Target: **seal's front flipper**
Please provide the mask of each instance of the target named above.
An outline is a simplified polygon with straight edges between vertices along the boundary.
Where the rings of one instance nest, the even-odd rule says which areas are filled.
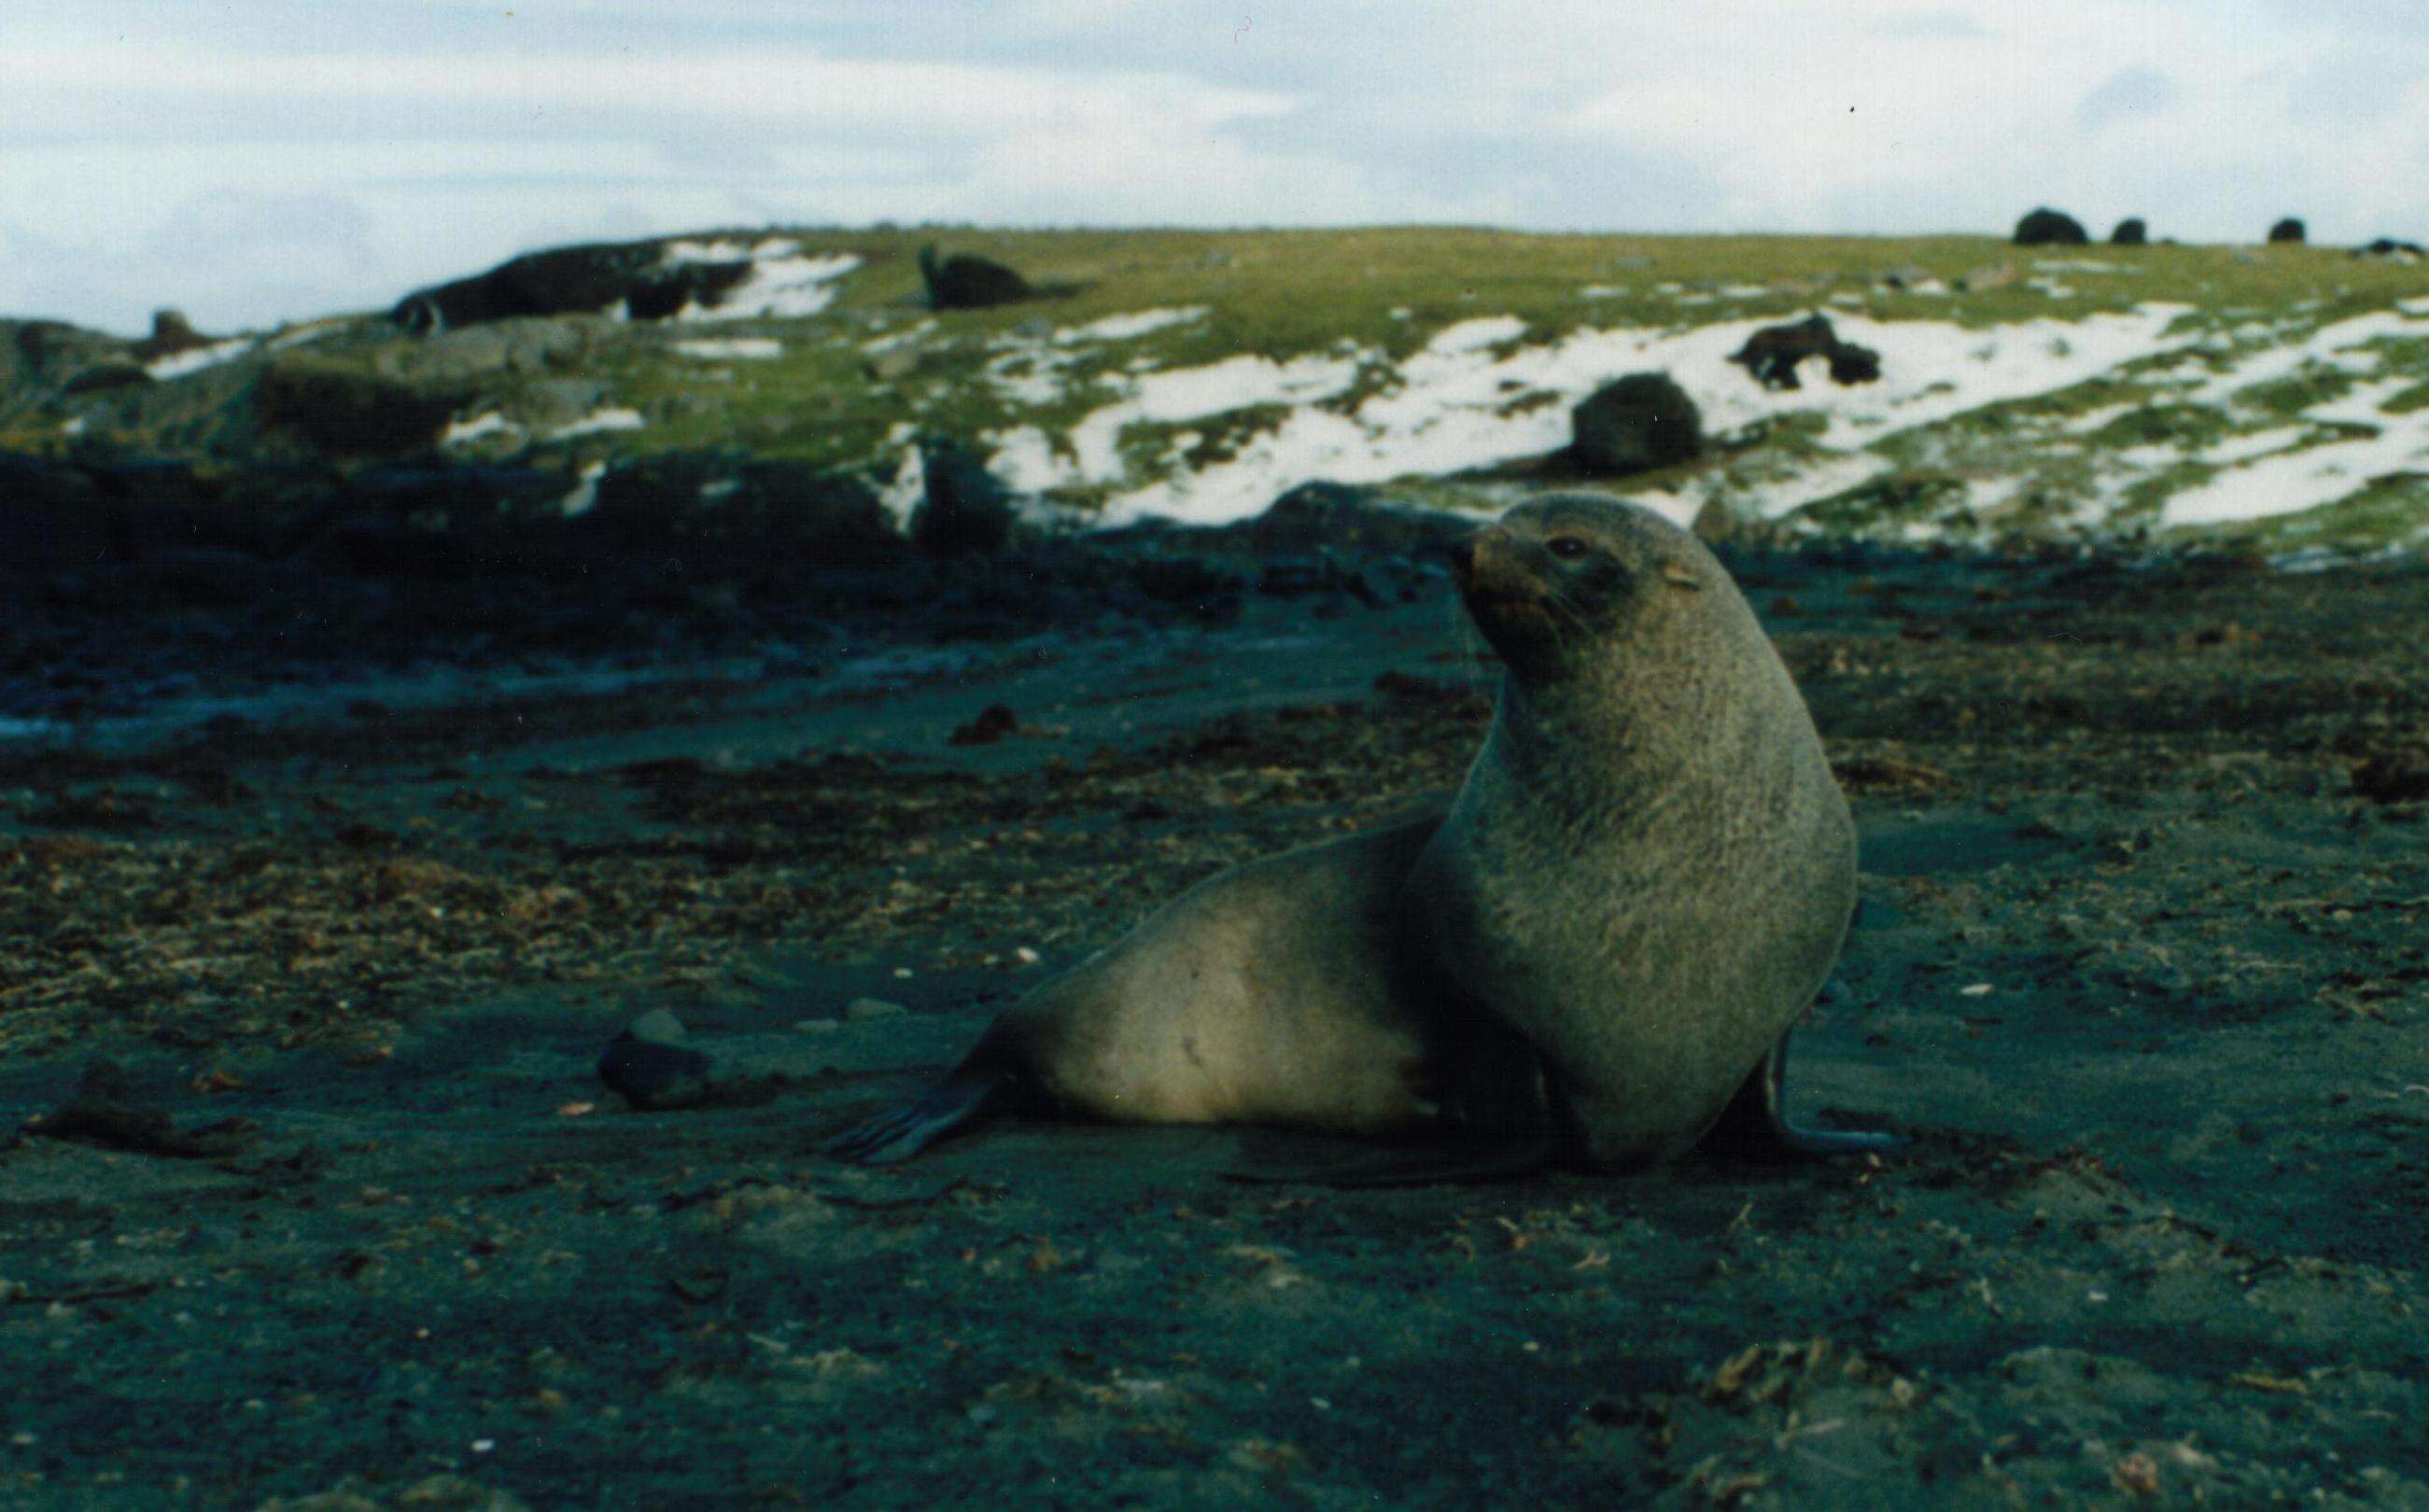
[[[1552,1133],[1495,1133],[1465,1131],[1444,1134],[1420,1145],[1381,1149],[1361,1144],[1333,1159],[1277,1159],[1270,1136],[1252,1138],[1247,1163],[1222,1172],[1223,1179],[1250,1184],[1301,1184],[1341,1188],[1380,1188],[1447,1184],[1474,1184],[1520,1179],[1556,1167],[1568,1148],[1567,1142]],[[1300,1155],[1309,1143],[1340,1149],[1340,1142],[1305,1136],[1287,1136],[1291,1155]]]
[[[821,1144],[821,1153],[853,1163],[875,1165],[895,1163],[912,1159],[943,1135],[975,1122],[1007,1100],[1016,1079],[1011,1071],[1000,1065],[975,1065],[966,1062],[905,1105],[852,1126]]]
[[[1909,1142],[1903,1137],[1884,1131],[1799,1128],[1787,1119],[1783,1091],[1789,1035],[1785,1033],[1742,1085],[1716,1124],[1700,1142],[1700,1150],[1730,1159],[1770,1162],[1897,1150]]]

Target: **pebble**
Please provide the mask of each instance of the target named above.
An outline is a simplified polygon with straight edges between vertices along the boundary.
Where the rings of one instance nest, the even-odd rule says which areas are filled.
[[[851,1022],[863,1022],[905,1014],[908,1011],[901,1005],[884,1000],[868,997],[852,1000],[844,1010],[844,1019]]]

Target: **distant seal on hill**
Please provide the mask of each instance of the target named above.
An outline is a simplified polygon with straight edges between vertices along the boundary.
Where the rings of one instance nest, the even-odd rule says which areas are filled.
[[[1507,667],[1491,731],[1449,812],[1248,865],[1212,879],[1003,1014],[958,1066],[909,1105],[858,1124],[828,1142],[828,1153],[873,1164],[901,1160],[983,1113],[1027,1108],[1131,1122],[1273,1124],[1357,1135],[1416,1132],[1415,1149],[1343,1172],[1349,1184],[1513,1172],[1555,1160],[1628,1170],[1684,1152],[1707,1137],[1741,1154],[1823,1153],[1890,1147],[1888,1136],[1793,1129],[1778,1104],[1786,1032],[1835,961],[1855,900],[1855,831],[1801,698],[1726,570],[1690,535],[1644,509],[1596,495],[1559,495],[1524,504],[1470,540],[1458,561],[1464,604]],[[1503,1155],[1445,1157],[1455,1133],[1501,1142]]]

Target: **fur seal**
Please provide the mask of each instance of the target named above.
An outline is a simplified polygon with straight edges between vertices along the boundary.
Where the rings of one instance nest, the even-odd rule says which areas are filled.
[[[1470,539],[1457,561],[1462,600],[1506,667],[1491,731],[1451,807],[1384,830],[1254,863],[1213,878],[1005,1012],[953,1071],[908,1105],[854,1126],[826,1143],[830,1155],[890,1164],[983,1114],[1024,1107],[1130,1122],[1263,1124],[1360,1136],[1416,1133],[1413,1151],[1334,1173],[1345,1185],[1511,1174],[1555,1161],[1632,1170],[1709,1142],[1745,1156],[1892,1148],[1888,1135],[1792,1128],[1778,1100],[1787,1032],[1835,962],[1855,899],[1855,830],[1801,698],[1728,574],[1693,536],[1641,507],[1595,495],[1558,495],[1525,503]],[[1485,1157],[1445,1155],[1480,1136]]]

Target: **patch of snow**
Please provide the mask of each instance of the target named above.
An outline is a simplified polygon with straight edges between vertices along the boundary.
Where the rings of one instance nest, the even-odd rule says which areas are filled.
[[[934,327],[935,323],[933,320],[920,321],[908,329],[862,343],[861,351],[872,354],[881,353],[912,341]]]
[[[735,337],[728,338],[680,340],[673,343],[673,350],[686,356],[714,360],[725,359],[766,360],[781,357],[785,350],[782,341],[766,337]]]
[[[1665,370],[1695,399],[1709,429],[1722,433],[1781,413],[1819,412],[1826,418],[1826,444],[1842,452],[1984,405],[2072,386],[2155,350],[2184,306],[2158,304],[2072,321],[2044,319],[1977,331],[1948,322],[1840,317],[1841,335],[1883,353],[1883,379],[1846,388],[1822,382],[1793,392],[1761,388],[1727,357],[1766,321],[1743,319],[1688,329],[1582,330],[1495,357],[1491,352],[1525,330],[1512,316],[1458,322],[1399,366],[1397,387],[1370,396],[1350,415],[1304,406],[1243,442],[1235,455],[1193,473],[1179,473],[1117,491],[1108,502],[1107,524],[1157,514],[1211,523],[1248,517],[1287,487],[1319,477],[1352,483],[1450,473],[1551,452],[1569,440],[1569,406],[1603,384],[1632,371]],[[1189,419],[1253,403],[1306,403],[1347,388],[1359,368],[1351,359],[1299,358],[1296,377],[1263,358],[1240,357],[1201,369],[1140,376],[1132,397],[1090,415],[1072,434],[1076,461],[1063,461],[1016,431],[995,440],[1020,452],[1002,470],[1025,492],[1072,483],[1125,484],[1116,443],[1122,427],[1137,419]],[[1784,513],[1888,470],[1888,461],[1866,454],[1810,468],[1762,493],[1758,508]],[[1562,401],[1516,414],[1502,413],[1512,393],[1548,391]]]
[[[1744,284],[1724,286],[1717,292],[1720,297],[1743,299],[1768,296],[1772,291],[1768,286]]]
[[[2041,271],[2068,271],[2092,273],[2139,273],[2140,270],[2132,266],[2085,258],[2036,259],[2032,266]]]
[[[164,356],[145,365],[144,370],[152,379],[165,381],[184,377],[238,358],[253,351],[258,343],[252,337],[235,337]]]
[[[630,408],[610,406],[548,433],[547,440],[563,440],[588,435],[643,429],[647,422],[637,411]]]
[[[344,330],[346,322],[342,320],[325,320],[278,333],[268,338],[264,344],[267,351],[283,351],[322,339]]]
[[[570,518],[585,515],[597,504],[599,485],[607,470],[604,461],[594,461],[582,468],[577,475],[576,486],[559,501],[558,506],[561,517]]]
[[[464,445],[489,436],[512,432],[520,433],[521,428],[508,421],[499,412],[489,411],[471,419],[451,420],[438,441],[441,447]]]
[[[1088,341],[1116,341],[1133,339],[1157,331],[1202,319],[1208,313],[1205,305],[1155,309],[1108,317],[1080,326],[1058,330],[1050,339],[1063,344]]]
[[[745,260],[761,261],[788,256],[798,252],[799,241],[785,238],[764,238],[752,243],[730,238],[708,240],[682,239],[666,244],[662,250],[662,265],[669,268],[700,263],[717,263]]]
[[[2304,440],[2308,434],[2303,427],[2289,426],[2273,428],[2230,436],[2200,454],[2198,460],[2215,466],[2231,466],[2289,448]]]
[[[1041,363],[1029,365],[1019,371],[1012,370],[1000,360],[986,370],[987,380],[1005,397],[1022,404],[1040,406],[1054,403],[1064,396],[1064,384],[1056,365]]]
[[[1429,340],[1425,350],[1428,353],[1449,355],[1477,352],[1513,340],[1526,332],[1527,322],[1513,315],[1462,320],[1438,331]]]
[[[2298,451],[2276,452],[2224,470],[2202,485],[2173,494],[2163,505],[2162,523],[2169,526],[2211,525],[2272,518],[2322,506],[2349,496],[2388,473],[2429,468],[2429,410],[2380,418],[2386,426],[2375,436],[2333,442]]]
[[[1618,296],[1627,292],[1626,286],[1592,285],[1581,288],[1578,291],[1579,297],[1591,300],[1596,300]]]
[[[891,481],[880,492],[880,501],[900,532],[907,532],[913,513],[925,501],[926,492],[923,457],[917,445],[904,446],[901,459]]]
[[[90,417],[85,415],[78,415],[64,422],[61,427],[61,434],[70,436],[76,436],[84,434],[89,424]]]
[[[688,304],[676,318],[687,321],[709,321],[758,318],[805,318],[824,310],[835,298],[834,281],[862,264],[857,255],[838,254],[823,256],[793,255],[755,255],[752,273],[725,295],[714,309]]]
[[[2354,373],[2372,371],[2383,359],[2372,344],[2388,338],[2429,335],[2429,319],[2411,317],[2400,310],[2385,310],[2354,317],[2323,326],[2301,341],[2267,347],[2204,379],[2187,397],[2196,402],[2217,403],[2248,388],[2295,375],[2316,366]]]

